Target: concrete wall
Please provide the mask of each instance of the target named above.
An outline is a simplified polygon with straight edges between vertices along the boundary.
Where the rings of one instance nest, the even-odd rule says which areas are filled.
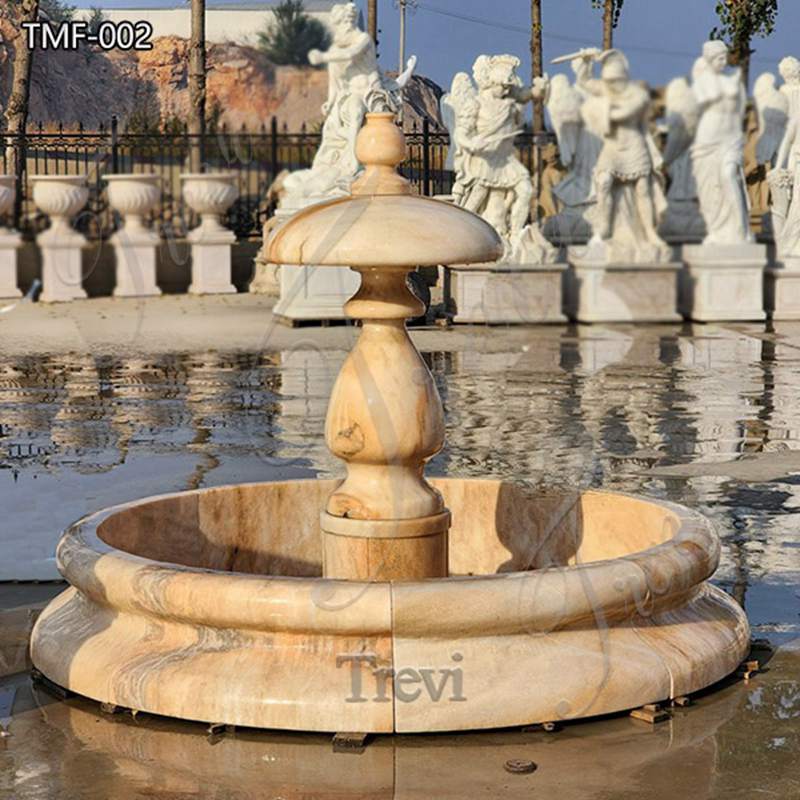
[[[258,34],[273,19],[273,12],[268,9],[253,10],[233,9],[208,9],[206,13],[206,37],[208,42],[215,43],[233,42],[239,44],[257,45],[258,41]],[[186,8],[170,9],[104,9],[103,12],[107,20],[117,23],[127,21],[134,23],[141,21],[147,21],[154,27],[153,38],[164,36],[176,36],[189,39],[191,31],[191,12],[187,3]],[[308,11],[308,15],[318,19],[329,28],[329,12],[320,12]],[[88,18],[91,12],[87,9],[82,9],[77,12],[76,18]]]

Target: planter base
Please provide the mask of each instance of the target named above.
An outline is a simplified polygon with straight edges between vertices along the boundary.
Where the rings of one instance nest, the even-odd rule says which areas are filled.
[[[82,250],[87,242],[81,235],[74,232],[66,234],[62,232],[55,234],[51,228],[39,236],[37,240],[41,251],[42,263],[42,290],[39,300],[43,302],[66,302],[76,299],[83,299],[88,297],[82,287]]]
[[[190,233],[188,238],[192,245],[192,282],[188,289],[189,294],[233,294],[237,291],[231,282],[232,267],[231,248],[237,239],[232,231],[222,231],[214,236],[199,236],[194,239]]]
[[[17,250],[21,244],[21,235],[9,230],[0,230],[0,298],[6,299],[22,297],[17,282]]]
[[[139,236],[133,236],[120,233],[111,238],[111,243],[115,248],[117,282],[113,293],[115,297],[157,296],[161,294],[156,281],[156,269],[158,238],[154,235],[143,234]]]

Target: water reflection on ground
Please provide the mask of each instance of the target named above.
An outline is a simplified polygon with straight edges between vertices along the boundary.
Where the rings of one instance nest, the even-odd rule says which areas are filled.
[[[767,671],[748,683],[731,683],[699,697],[691,707],[676,710],[672,719],[654,727],[624,716],[567,725],[557,733],[506,731],[458,735],[376,737],[361,753],[334,753],[330,737],[237,729],[216,737],[207,737],[205,726],[149,716],[103,715],[96,704],[78,698],[60,702],[32,685],[25,674],[0,682],[0,690],[17,689],[8,738],[0,740],[0,796],[23,800],[58,800],[215,798],[221,800],[360,799],[405,800],[556,797],[560,800],[603,800],[696,798],[700,800],[769,797],[786,799],[800,796],[796,757],[800,746],[800,652],[784,649],[774,656]],[[511,775],[503,767],[511,759],[533,760],[537,767],[533,774]]]
[[[718,582],[745,604],[758,633],[784,642],[800,632],[800,526],[796,523],[800,490],[800,342],[779,335],[717,327],[654,326],[634,329],[535,328],[522,338],[494,329],[468,349],[449,349],[447,331],[438,335],[443,347],[426,352],[446,408],[447,446],[431,463],[430,472],[465,476],[492,475],[560,486],[597,486],[664,497],[699,509],[718,520],[724,544]],[[283,477],[340,474],[340,467],[325,449],[321,434],[329,391],[346,352],[322,349],[301,337],[299,347],[281,352],[214,352],[141,355],[0,356],[0,503],[4,511],[0,579],[56,577],[52,556],[59,529],[90,510],[137,497],[202,486]]]
[[[715,580],[745,605],[756,634],[782,645],[762,676],[715,690],[656,729],[623,717],[567,725],[559,734],[498,732],[458,736],[379,738],[361,754],[333,754],[328,737],[240,731],[209,741],[204,726],[149,717],[103,716],[89,700],[59,702],[32,688],[26,674],[0,681],[0,704],[12,735],[0,740],[0,799],[84,798],[393,798],[534,797],[616,799],[800,797],[796,766],[800,742],[800,525],[800,339],[752,328],[655,326],[635,329],[538,328],[512,334],[496,329],[470,341],[445,332],[426,335],[425,357],[434,374],[446,408],[447,446],[432,462],[430,472],[464,476],[495,475],[537,484],[640,492],[687,504],[716,519],[723,539],[722,563]],[[137,497],[188,488],[273,478],[340,474],[340,465],[326,452],[321,435],[328,396],[345,351],[318,347],[319,336],[287,351],[0,357],[0,553],[0,579],[56,577],[52,556],[59,529],[90,510]],[[532,759],[539,767],[532,775],[511,775],[502,768],[508,759]]]

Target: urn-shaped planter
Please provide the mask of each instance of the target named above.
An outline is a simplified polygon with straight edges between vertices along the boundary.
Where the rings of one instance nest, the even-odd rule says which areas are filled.
[[[33,200],[36,207],[50,218],[52,223],[45,235],[47,239],[55,243],[57,237],[74,240],[78,238],[83,239],[71,226],[71,221],[85,206],[89,197],[86,175],[35,175],[30,178],[33,188]]]
[[[81,250],[86,244],[85,238],[71,227],[71,221],[85,206],[89,197],[86,175],[36,175],[31,177],[33,188],[33,199],[36,207],[51,218],[51,226],[36,238],[42,252],[42,280],[43,286],[40,300],[44,302],[58,302],[87,297],[81,285],[82,279],[82,263]]]
[[[187,205],[201,217],[201,226],[193,232],[192,239],[197,240],[221,235],[229,237],[230,233],[221,223],[221,218],[231,207],[239,195],[236,173],[228,172],[226,173],[191,173],[182,175],[183,189],[183,197]]]
[[[16,195],[15,175],[0,175],[0,216],[7,214],[13,206]]]
[[[144,226],[144,218],[158,203],[161,197],[161,179],[157,174],[149,173],[147,174],[122,174],[105,176],[104,180],[108,183],[108,197],[110,206],[124,218],[125,223],[118,233],[137,239],[158,239],[157,235]]]
[[[235,234],[221,225],[221,219],[238,197],[237,175],[233,173],[203,173],[182,175],[184,200],[193,211],[201,216],[201,224],[189,234],[188,238],[192,246],[192,279],[189,292],[195,294],[235,293],[236,289],[231,282],[231,247],[236,241]]]
[[[0,298],[15,298],[21,296],[17,283],[17,249],[21,242],[21,235],[9,228],[0,226]],[[16,180],[14,175],[0,175],[0,218],[10,212],[13,206],[16,195]]]

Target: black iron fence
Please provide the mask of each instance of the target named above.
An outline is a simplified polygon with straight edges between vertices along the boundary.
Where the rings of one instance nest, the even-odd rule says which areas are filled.
[[[189,171],[189,153],[197,147],[207,170],[233,171],[238,175],[239,197],[225,221],[240,239],[260,237],[263,224],[273,211],[267,196],[269,187],[281,171],[310,167],[321,138],[319,131],[290,132],[273,118],[270,124],[257,131],[217,129],[200,137],[184,131],[145,133],[122,132],[116,121],[96,131],[33,128],[22,137],[0,133],[3,171],[8,172],[11,152],[18,153],[17,198],[14,210],[5,221],[28,236],[34,235],[48,223],[33,205],[30,178],[35,175],[87,174],[90,190],[89,204],[75,224],[90,239],[104,239],[112,234],[119,222],[108,204],[104,176],[120,173],[157,173],[162,179],[161,205],[152,215],[154,226],[164,235],[181,236],[198,222],[182,200],[180,175]],[[452,187],[453,173],[447,169],[448,133],[433,129],[426,120],[422,126],[405,131],[409,156],[400,169],[422,195],[447,195]],[[517,138],[520,159],[534,175],[537,168],[536,150],[548,139],[525,131]]]

